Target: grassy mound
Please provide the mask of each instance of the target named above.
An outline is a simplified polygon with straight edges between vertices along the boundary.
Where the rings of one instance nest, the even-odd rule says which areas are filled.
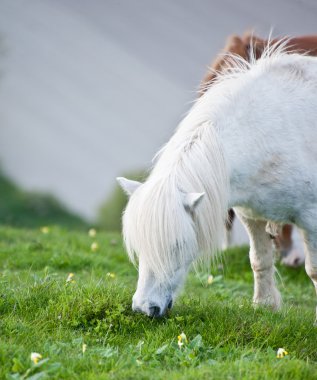
[[[126,205],[128,200],[127,196],[119,186],[120,185],[116,185],[110,195],[101,206],[99,211],[97,220],[97,224],[107,231],[121,231],[121,219],[122,213]],[[139,171],[135,172],[129,173],[123,176],[132,180],[136,180],[142,182],[146,179],[146,171]]]
[[[29,227],[37,227],[49,224],[57,224],[74,228],[81,228],[85,227],[85,222],[79,217],[68,211],[54,198],[48,195],[32,192],[28,192],[21,190],[11,181],[2,174],[0,172],[0,224],[5,225]]]
[[[313,287],[302,269],[279,268],[281,278],[278,282],[284,299],[282,312],[273,313],[265,309],[253,309],[250,303],[252,292],[252,274],[248,261],[247,248],[231,249],[224,254],[222,262],[213,267],[214,283],[207,285],[207,273],[190,275],[184,291],[167,317],[160,320],[154,320],[131,312],[131,299],[137,279],[137,272],[127,260],[118,234],[97,233],[96,237],[89,237],[87,232],[73,231],[64,228],[52,227],[46,234],[37,229],[19,229],[0,226],[0,340],[0,379],[9,379],[167,379],[317,379],[317,331],[313,326],[315,307],[315,296]],[[183,331],[189,340],[180,349],[177,343],[177,337]],[[276,358],[276,350],[281,347],[288,351],[289,355],[281,359]],[[30,356],[32,352],[41,353],[42,359],[36,364],[32,363]],[[94,250],[90,249],[93,242],[97,243]]]

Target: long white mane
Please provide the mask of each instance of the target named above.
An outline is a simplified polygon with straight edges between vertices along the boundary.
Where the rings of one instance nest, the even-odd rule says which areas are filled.
[[[237,56],[230,56],[231,66],[224,74],[220,74],[207,92],[197,100],[170,140],[157,154],[153,169],[148,179],[131,197],[123,217],[123,232],[126,248],[131,260],[135,262],[136,254],[142,256],[157,278],[167,278],[169,274],[189,260],[201,258],[211,258],[220,248],[223,240],[224,226],[228,208],[229,190],[228,170],[217,134],[218,126],[217,122],[225,117],[224,113],[229,101],[227,95],[236,84],[240,85],[245,73],[256,66],[263,70],[285,53],[286,40],[273,46],[269,44],[259,61],[254,57],[248,62]],[[189,218],[183,204],[184,194],[192,192],[205,192],[205,197],[193,214],[193,218]],[[188,257],[194,252],[200,252],[198,257]]]

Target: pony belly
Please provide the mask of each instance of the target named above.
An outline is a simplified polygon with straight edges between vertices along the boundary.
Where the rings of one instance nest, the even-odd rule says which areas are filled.
[[[299,216],[300,204],[295,201],[293,196],[290,198],[286,198],[282,200],[273,199],[270,197],[267,199],[259,198],[253,199],[249,202],[245,203],[242,205],[234,208],[235,211],[246,218],[255,220],[270,221],[274,224],[295,223]],[[288,200],[293,198],[293,203]]]
[[[254,184],[254,177],[245,180],[243,186],[234,184],[231,187],[231,206],[238,209],[241,214],[250,219],[271,221],[281,223],[297,224],[301,220],[303,212],[313,208],[317,203],[317,178],[314,178],[314,174],[307,173],[304,164],[302,168],[292,168],[292,170],[282,170],[289,175],[276,175],[276,181],[264,181]]]

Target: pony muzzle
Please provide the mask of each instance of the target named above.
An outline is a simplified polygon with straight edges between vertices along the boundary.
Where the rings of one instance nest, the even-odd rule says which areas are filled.
[[[164,316],[167,312],[167,311],[171,309],[173,305],[173,301],[171,297],[163,307],[157,304],[152,302],[148,302],[144,303],[140,306],[136,305],[134,299],[132,305],[132,309],[135,313],[136,312],[142,313],[150,317],[155,318],[159,318]]]

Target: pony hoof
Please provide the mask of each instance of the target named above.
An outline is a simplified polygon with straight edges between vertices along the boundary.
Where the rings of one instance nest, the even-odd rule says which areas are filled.
[[[271,303],[267,302],[263,302],[253,301],[253,307],[256,309],[261,308],[265,308],[269,309],[274,312],[279,311],[280,307],[281,306]]]
[[[253,304],[254,308],[257,308],[262,307],[271,309],[273,311],[279,311],[281,308],[281,301],[280,297],[278,297],[274,299],[271,297],[267,297],[269,298],[261,299],[255,299],[253,300]]]

